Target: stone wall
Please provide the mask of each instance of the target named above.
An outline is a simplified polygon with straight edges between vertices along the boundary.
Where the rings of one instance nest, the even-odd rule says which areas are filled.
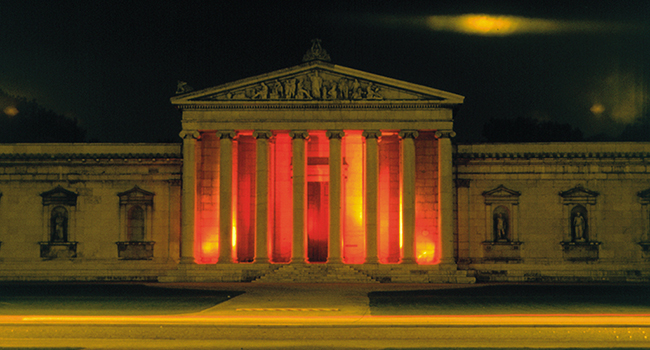
[[[456,173],[455,190],[457,250],[457,257],[460,267],[474,271],[478,281],[646,281],[650,279],[650,255],[646,252],[650,222],[648,211],[650,180],[650,143],[531,143],[527,144],[482,144],[457,146],[454,157]]]
[[[0,270],[0,280],[153,280],[164,271],[174,267],[179,257],[181,162],[180,145],[145,144],[14,144],[0,146]],[[127,236],[129,221],[128,209],[139,205],[144,216],[141,222],[144,238],[130,243]],[[65,213],[59,223],[52,218],[53,210],[58,207]]]

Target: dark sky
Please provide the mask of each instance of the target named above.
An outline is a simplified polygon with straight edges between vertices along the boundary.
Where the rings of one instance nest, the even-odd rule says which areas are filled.
[[[587,136],[603,132],[613,136],[629,124],[647,118],[650,65],[650,1],[421,1],[322,1],[318,2],[248,1],[60,1],[0,0],[0,88],[11,94],[35,99],[42,105],[64,115],[77,118],[88,131],[89,138],[107,142],[134,142],[179,141],[180,115],[168,101],[175,93],[177,79],[186,81],[196,90],[300,64],[312,38],[320,38],[333,63],[463,95],[467,100],[455,121],[458,141],[480,141],[482,124],[491,118],[529,117],[568,123],[581,128]]]

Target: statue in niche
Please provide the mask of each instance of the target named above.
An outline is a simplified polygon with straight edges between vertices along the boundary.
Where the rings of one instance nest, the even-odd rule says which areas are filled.
[[[494,211],[493,218],[493,227],[494,237],[495,241],[504,242],[509,241],[509,222],[508,213],[507,209],[502,206],[498,206]]]
[[[52,212],[51,221],[51,241],[56,242],[67,242],[67,212],[64,208],[60,207],[56,207]]]
[[[288,99],[292,99],[295,97],[296,87],[296,78],[292,78],[285,81],[284,82],[284,87],[285,97]]]
[[[312,98],[309,93],[306,89],[304,80],[302,78],[298,78],[297,81],[296,98],[299,99],[310,99]]]
[[[349,99],[349,84],[347,79],[343,78],[341,78],[338,83],[338,90],[340,91],[342,99]]]
[[[587,238],[585,238],[586,226],[586,221],[581,212],[577,212],[573,218],[572,222],[573,234],[573,241],[583,241]]]
[[[267,99],[268,97],[268,86],[263,83],[261,83],[261,88],[256,92],[254,94],[251,98],[252,99]]]
[[[315,71],[314,73],[309,75],[309,77],[311,81],[311,91],[312,91],[311,95],[313,98],[320,99],[321,97],[321,90],[323,82],[323,79],[319,76],[319,72]]]

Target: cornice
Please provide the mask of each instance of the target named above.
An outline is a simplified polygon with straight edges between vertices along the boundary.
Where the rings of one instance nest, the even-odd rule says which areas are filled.
[[[457,104],[444,102],[393,102],[381,101],[383,102],[357,103],[342,103],[338,102],[330,103],[314,102],[316,103],[217,103],[195,104],[182,104],[177,106],[182,110],[295,110],[347,110],[368,109],[372,110],[395,109],[405,109],[409,110],[416,109],[454,108]]]
[[[157,154],[150,153],[146,154],[140,153],[98,154],[83,154],[79,153],[69,154],[65,153],[59,154],[48,154],[26,153],[0,153],[0,160],[31,160],[44,161],[48,160],[55,161],[92,161],[111,160],[122,159],[126,160],[130,159],[154,161],[181,160],[182,158],[182,154],[170,154],[166,153],[162,154],[156,153]]]
[[[452,156],[457,159],[492,159],[496,160],[503,159],[522,159],[526,160],[531,159],[609,159],[615,159],[619,158],[624,159],[639,159],[650,158],[650,152],[591,152],[587,153],[573,152],[562,153],[558,152],[544,152],[536,153],[527,152],[523,153],[456,153]]]

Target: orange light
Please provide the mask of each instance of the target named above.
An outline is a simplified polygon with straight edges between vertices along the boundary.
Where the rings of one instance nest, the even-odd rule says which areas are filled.
[[[202,133],[201,137],[196,146],[196,174],[202,174],[196,178],[195,226],[195,238],[194,253],[196,264],[202,264],[217,263],[219,255],[219,197],[218,192],[219,166],[219,143],[215,133]]]
[[[437,147],[438,143],[432,131],[420,131],[418,137],[415,141],[416,155],[416,186],[415,190],[416,196],[415,213],[416,211],[415,232],[415,246],[416,262],[419,264],[437,264],[440,259],[440,249],[436,249],[440,244],[440,236],[438,226],[438,202],[437,197],[439,196],[438,183],[438,151]]]
[[[362,131],[358,130],[345,131],[345,136],[342,143],[343,149],[342,194],[344,210],[343,219],[343,228],[342,232],[344,251],[343,257],[345,263],[354,264],[360,264],[364,262],[366,254],[365,247],[364,195],[365,193],[364,182],[364,167],[365,161],[364,157],[365,139],[362,135]]]
[[[17,108],[14,106],[7,106],[3,111],[7,116],[12,117],[16,116],[19,112]]]
[[[378,203],[379,212],[378,215],[379,235],[378,240],[378,256],[381,263],[398,263],[401,257],[400,241],[401,221],[401,193],[400,175],[401,171],[400,160],[400,147],[399,138],[396,133],[390,133],[382,131],[382,136],[378,145],[379,157],[379,180]]]
[[[270,209],[269,225],[271,233],[271,242],[272,250],[271,259],[273,263],[288,263],[291,259],[293,232],[293,194],[292,151],[292,140],[288,131],[279,131],[274,133],[274,137],[270,145],[270,173],[271,181],[269,197]]]

